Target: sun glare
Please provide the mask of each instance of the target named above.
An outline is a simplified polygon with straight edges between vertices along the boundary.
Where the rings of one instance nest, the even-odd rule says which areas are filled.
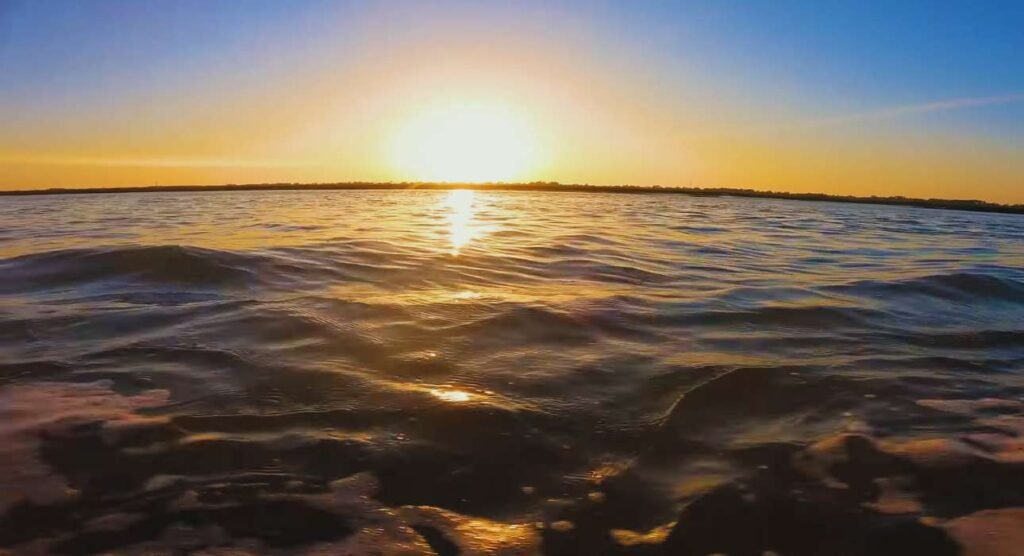
[[[537,139],[525,117],[504,106],[480,104],[460,104],[429,110],[410,119],[397,131],[391,145],[393,162],[397,170],[405,179],[436,182],[495,182],[521,179],[537,165]]]
[[[469,392],[453,389],[431,389],[427,391],[433,396],[438,399],[446,402],[455,403],[468,402],[473,396]]]

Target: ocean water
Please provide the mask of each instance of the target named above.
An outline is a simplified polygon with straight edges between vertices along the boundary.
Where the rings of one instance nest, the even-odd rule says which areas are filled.
[[[719,554],[740,555],[1013,554],[1024,523],[1024,217],[900,207],[669,195],[444,191],[310,191],[0,197],[0,549],[13,553],[214,554]]]

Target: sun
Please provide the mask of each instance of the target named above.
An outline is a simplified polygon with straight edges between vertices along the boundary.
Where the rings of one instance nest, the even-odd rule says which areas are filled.
[[[434,182],[508,182],[522,179],[535,168],[538,162],[537,137],[525,116],[504,105],[480,103],[459,103],[434,108],[418,113],[400,125],[391,142],[391,159],[396,171],[405,179]]]

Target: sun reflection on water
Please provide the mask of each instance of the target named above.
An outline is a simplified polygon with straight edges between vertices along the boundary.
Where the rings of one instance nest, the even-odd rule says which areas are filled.
[[[473,190],[460,190],[451,190],[445,198],[444,205],[447,211],[446,218],[448,226],[448,236],[450,247],[450,254],[457,256],[464,247],[487,232],[491,231],[492,227],[477,224],[477,210],[476,195]]]
[[[447,402],[455,403],[468,402],[474,395],[465,391],[453,389],[430,389],[429,393],[440,400]]]

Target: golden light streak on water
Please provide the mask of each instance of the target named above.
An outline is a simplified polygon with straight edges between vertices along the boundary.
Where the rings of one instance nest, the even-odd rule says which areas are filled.
[[[446,200],[449,237],[451,248],[450,252],[453,256],[459,254],[461,249],[481,233],[481,229],[474,225],[475,209],[474,205],[475,193],[471,190],[453,190],[448,193]]]
[[[429,393],[436,398],[443,401],[453,403],[460,403],[470,401],[474,396],[470,393],[465,391],[453,389],[430,389]]]

